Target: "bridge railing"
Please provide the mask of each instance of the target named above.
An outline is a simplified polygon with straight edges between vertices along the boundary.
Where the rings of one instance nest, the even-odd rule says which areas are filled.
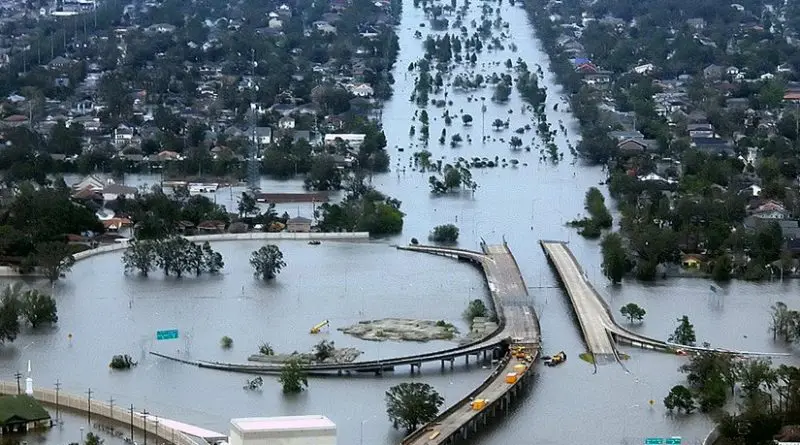
[[[498,378],[504,378],[502,371],[508,364],[512,358],[510,353],[507,353],[497,365],[491,374],[483,381],[481,385],[476,388],[467,395],[438,415],[435,419],[419,428],[407,436],[402,440],[401,445],[407,445],[415,441],[425,434],[430,433],[437,425],[470,402],[493,383]]]
[[[96,419],[127,426],[133,425],[134,429],[143,432],[146,428],[148,435],[159,437],[159,443],[170,443],[176,445],[204,445],[204,441],[196,440],[182,432],[158,423],[152,415],[146,421],[139,413],[135,413],[132,420],[130,411],[96,400],[90,400],[85,396],[78,396],[61,391],[57,393],[54,389],[34,388],[33,397],[42,403],[51,406],[58,406],[59,408],[88,414],[91,410],[91,416]],[[17,394],[18,388],[16,382],[5,382],[0,382],[0,394]]]

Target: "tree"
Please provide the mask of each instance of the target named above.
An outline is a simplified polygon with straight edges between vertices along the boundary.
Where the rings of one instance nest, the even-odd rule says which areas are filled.
[[[286,264],[283,260],[283,255],[277,245],[270,244],[260,248],[259,250],[251,252],[250,264],[255,270],[255,275],[260,277],[265,280],[269,280],[274,279],[281,270]]]
[[[36,247],[36,251],[35,256],[37,264],[44,270],[45,274],[51,283],[55,282],[61,275],[69,271],[74,264],[75,260],[67,244],[62,242],[51,241],[51,242],[40,243]]]
[[[407,432],[414,431],[421,425],[431,421],[438,415],[440,407],[444,403],[444,399],[435,391],[433,387],[425,383],[415,382],[406,382],[392,387],[387,391],[385,396],[387,408],[387,414],[395,429],[403,428]]]
[[[523,142],[521,138],[517,136],[512,136],[510,139],[509,143],[510,147],[514,150],[518,150],[523,144]]]
[[[486,306],[483,301],[479,299],[475,299],[470,302],[467,309],[465,310],[464,317],[470,321],[477,317],[486,317],[488,314],[488,310]]]
[[[459,234],[459,228],[452,224],[445,224],[434,227],[430,237],[431,241],[442,243],[454,243],[457,241]]]
[[[603,260],[601,265],[604,275],[614,284],[620,283],[624,275],[628,269],[628,261],[627,254],[623,245],[622,237],[617,233],[607,233],[601,242],[601,249]]]
[[[20,311],[23,316],[34,329],[43,323],[55,324],[58,320],[56,302],[51,296],[34,289],[24,292],[20,304]]]
[[[500,130],[505,124],[506,123],[502,120],[498,118],[497,118],[492,122],[492,126],[497,130]]]
[[[794,331],[793,327],[796,323],[797,319],[797,312],[788,309],[787,305],[783,302],[778,301],[773,305],[771,307],[772,312],[771,317],[771,323],[770,330],[773,334],[773,340],[776,340],[779,335],[782,336],[785,342],[790,342],[793,337]]]
[[[735,372],[738,379],[744,396],[751,400],[755,400],[773,389],[777,384],[778,375],[772,367],[772,363],[770,359],[766,358],[754,358],[738,361],[734,364],[735,368]]]
[[[676,385],[671,390],[663,402],[665,407],[670,411],[676,410],[679,412],[683,411],[687,414],[691,414],[695,410],[695,405],[692,393],[689,389],[682,385]]]
[[[473,117],[469,114],[463,114],[461,118],[464,125],[471,125],[471,124],[473,121]]]
[[[288,394],[294,394],[299,393],[308,387],[307,374],[302,367],[300,361],[296,358],[291,358],[285,362],[285,363],[281,370],[279,381],[282,386],[283,393]]]
[[[154,242],[149,240],[130,240],[122,258],[124,266],[126,272],[138,271],[141,275],[146,276],[153,270],[156,263],[156,254]]]
[[[102,445],[104,444],[104,440],[102,439],[97,435],[91,432],[88,432],[85,439],[84,444],[85,445]]]
[[[227,336],[223,336],[220,341],[220,344],[223,349],[230,349],[233,345],[233,340],[231,337]]]
[[[241,196],[238,202],[238,210],[240,218],[257,212],[258,209],[255,198],[252,195],[245,192],[242,192]]]
[[[201,260],[203,269],[213,274],[217,273],[224,267],[224,263],[222,255],[211,248],[210,243],[207,241],[202,244],[202,260]]]
[[[679,323],[674,332],[669,338],[669,341],[680,344],[689,346],[693,346],[696,341],[696,337],[693,325],[689,321],[688,316],[684,315],[677,320]]]
[[[728,254],[724,253],[717,257],[714,263],[712,271],[712,277],[714,281],[721,282],[729,281],[731,277],[731,271],[733,267],[731,258]]]
[[[320,363],[333,356],[336,348],[333,341],[322,340],[313,347],[314,354],[314,358],[316,362]]]
[[[266,342],[262,342],[259,346],[259,354],[263,355],[270,356],[274,355],[274,350],[270,343]]]
[[[0,297],[0,343],[13,342],[16,338],[19,332],[19,320],[20,308],[19,299],[21,292],[21,283],[15,283],[6,287]]]
[[[621,314],[629,319],[629,322],[632,323],[635,321],[641,322],[646,313],[646,311],[635,303],[629,303],[620,309]]]

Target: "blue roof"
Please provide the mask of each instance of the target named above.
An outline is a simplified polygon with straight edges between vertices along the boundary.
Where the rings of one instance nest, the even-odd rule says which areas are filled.
[[[591,60],[587,58],[576,58],[572,60],[572,63],[577,66],[580,65],[587,63],[591,63]]]

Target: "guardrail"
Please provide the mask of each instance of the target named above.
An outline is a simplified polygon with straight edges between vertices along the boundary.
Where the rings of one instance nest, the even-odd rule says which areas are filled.
[[[406,445],[413,442],[426,433],[430,432],[432,426],[436,425],[456,411],[464,406],[487,388],[498,378],[502,378],[502,371],[508,364],[512,357],[508,352],[498,364],[490,375],[476,388],[466,396],[455,403],[438,415],[435,419],[419,428],[407,436],[402,440],[401,445]],[[494,399],[492,403],[497,402]]]
[[[197,441],[182,432],[158,423],[156,420],[150,419],[145,420],[139,413],[135,413],[132,420],[130,411],[111,406],[101,401],[95,400],[89,401],[88,397],[81,397],[61,391],[57,392],[51,389],[34,388],[33,397],[42,403],[47,405],[88,414],[91,410],[92,417],[119,424],[130,426],[132,424],[135,429],[141,432],[146,430],[148,435],[156,436],[165,443],[170,443],[176,445],[204,445],[205,442]],[[10,382],[2,381],[0,385],[0,395],[17,394],[18,388],[16,382]]]

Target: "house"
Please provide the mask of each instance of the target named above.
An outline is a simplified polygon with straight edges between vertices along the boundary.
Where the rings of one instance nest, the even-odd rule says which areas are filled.
[[[353,95],[360,97],[371,97],[374,93],[374,89],[369,85],[365,83],[361,83],[363,84],[358,84],[353,86],[350,90]]]
[[[268,27],[272,29],[281,29],[283,25],[283,23],[280,19],[276,18],[271,18],[268,22]]]
[[[202,233],[220,233],[224,232],[225,228],[225,222],[217,220],[211,220],[207,221],[201,221],[197,226],[197,230]]]
[[[715,80],[720,80],[724,76],[726,72],[726,68],[718,65],[713,64],[708,66],[703,69],[703,75],[706,79]]]
[[[339,139],[341,141],[345,144],[354,149],[358,149],[363,142],[365,138],[365,134],[326,134],[323,139],[324,145],[329,146],[336,146]]]
[[[705,20],[701,18],[691,18],[686,20],[687,25],[692,28],[696,30],[701,30],[705,28],[706,24]]]
[[[161,33],[173,33],[177,28],[173,25],[165,23],[160,23],[158,24],[153,24],[146,29],[150,32]]]
[[[114,183],[110,183],[103,188],[101,193],[104,201],[112,201],[122,197],[126,199],[130,199],[134,198],[138,190],[134,187],[121,185]]]
[[[647,150],[648,146],[643,140],[639,139],[626,139],[617,143],[617,147],[620,152],[624,154],[628,154],[641,153]]]
[[[312,220],[307,218],[298,216],[299,217],[289,218],[287,221],[286,231],[289,232],[304,232],[302,233],[310,232]]]
[[[281,118],[280,118],[278,122],[278,127],[281,129],[294,129],[296,124],[296,122],[294,118],[289,116],[285,116]]]
[[[53,83],[54,87],[58,88],[62,87],[67,88],[70,86],[70,81],[68,77],[64,76],[59,76],[54,79]]]
[[[62,56],[57,56],[48,63],[48,68],[54,70],[59,70],[70,67],[72,65],[73,61]]]
[[[38,400],[27,394],[18,394],[16,395],[9,395],[0,397],[0,434],[4,435],[8,433],[21,433],[40,428],[45,428],[51,426],[51,417]]]
[[[705,259],[702,255],[696,254],[683,254],[681,260],[681,264],[683,268],[688,269],[692,269],[697,270],[701,268],[705,261]]]
[[[159,153],[150,159],[156,162],[173,161],[181,160],[182,156],[177,152],[165,150]]]
[[[72,185],[73,191],[77,192],[83,190],[90,190],[96,192],[102,191],[106,184],[100,179],[93,175],[89,175],[77,183]]]
[[[121,123],[114,131],[114,137],[113,141],[114,145],[118,148],[131,143],[133,139],[134,135],[133,129]]]
[[[690,124],[687,124],[687,128],[688,132],[690,138],[711,138],[715,137],[714,130],[712,124],[708,123],[694,123]]]
[[[726,140],[718,138],[712,138],[696,137],[691,139],[691,147],[708,154],[721,155],[733,155],[735,153],[730,142]]]
[[[269,145],[272,141],[272,127],[255,127],[254,131],[251,129],[246,132],[249,140],[260,145]]]
[[[789,213],[783,205],[773,200],[769,200],[752,210],[752,216],[759,219],[778,220],[786,219],[790,216]]]
[[[796,220],[779,220],[777,222],[782,231],[782,235],[785,240],[798,239],[800,238],[800,223]]]
[[[11,115],[3,119],[3,127],[17,127],[22,126],[28,124],[28,117],[23,115],[15,114],[16,115]]]
[[[122,229],[127,227],[131,227],[133,224],[131,220],[127,218],[114,217],[106,220],[103,220],[102,223],[104,227],[107,231],[118,231]]]
[[[640,65],[633,68],[633,71],[638,74],[644,75],[645,74],[649,74],[655,70],[655,66],[651,63],[647,63],[647,64]]]
[[[630,131],[615,131],[609,132],[609,137],[615,139],[619,142],[623,141],[627,139],[636,139],[640,140],[644,138],[644,135],[640,132],[636,130]]]
[[[758,197],[763,189],[760,186],[753,184],[739,191],[738,194],[750,197]]]

